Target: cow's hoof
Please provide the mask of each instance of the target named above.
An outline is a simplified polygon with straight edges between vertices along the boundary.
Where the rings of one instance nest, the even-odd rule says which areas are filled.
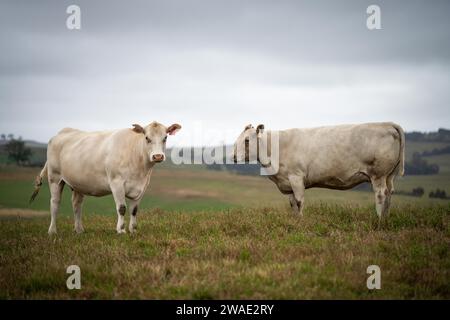
[[[78,227],[80,228],[75,228],[74,231],[78,234],[80,234],[84,232],[84,228],[82,227]]]
[[[126,230],[124,229],[118,229],[117,232],[119,234],[126,234]]]
[[[129,227],[129,232],[132,233],[136,233],[137,232],[137,228],[135,227]]]
[[[48,232],[49,235],[56,235],[57,233],[56,229],[49,229]]]

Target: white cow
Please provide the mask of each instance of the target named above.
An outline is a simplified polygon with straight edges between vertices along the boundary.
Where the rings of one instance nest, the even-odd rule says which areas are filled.
[[[276,155],[271,153],[271,144],[266,142],[271,141],[271,135],[278,136],[279,165],[278,172],[268,177],[274,182],[282,193],[288,195],[293,212],[302,215],[305,189],[316,187],[345,190],[364,182],[371,182],[375,195],[376,210],[380,219],[388,215],[389,211],[391,195],[394,190],[393,183],[395,176],[404,174],[404,157],[405,141],[403,129],[396,123],[374,123],[332,126],[303,129],[294,129],[264,132],[264,125],[258,125],[256,129],[252,125],[247,125],[235,142],[233,158],[235,162],[245,162],[251,160],[251,149],[248,141],[257,141],[257,161],[266,166],[271,165],[261,160],[268,157],[273,159]],[[261,151],[261,146],[267,146],[267,155]],[[241,153],[237,150],[246,150]]]
[[[113,131],[86,132],[70,128],[63,129],[49,141],[47,152],[47,162],[35,182],[35,190],[31,198],[30,202],[34,200],[39,191],[44,176],[48,173],[48,180],[51,196],[50,206],[51,214],[51,223],[48,231],[50,235],[56,232],[56,218],[59,208],[63,188],[66,183],[72,190],[72,203],[75,219],[75,231],[79,233],[83,232],[81,217],[82,202],[85,195],[94,196],[103,196],[112,193],[116,206],[118,220],[116,229],[118,233],[126,233],[124,218],[126,210],[126,198],[128,200],[130,215],[129,232],[135,232],[137,225],[136,216],[139,204],[149,184],[153,166],[157,163],[165,160],[165,151],[167,135],[173,135],[182,127],[178,124],[173,124],[167,128],[159,123],[153,122],[144,128],[136,124],[132,128]]]

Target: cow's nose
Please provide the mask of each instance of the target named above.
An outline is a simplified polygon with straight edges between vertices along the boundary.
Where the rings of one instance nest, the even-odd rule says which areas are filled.
[[[156,154],[152,156],[152,160],[156,162],[160,162],[164,160],[164,155],[162,154]]]

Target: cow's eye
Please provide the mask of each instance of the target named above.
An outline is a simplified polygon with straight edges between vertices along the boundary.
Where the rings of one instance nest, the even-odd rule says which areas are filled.
[[[147,136],[146,139],[147,143],[151,143],[151,138],[150,140]]]
[[[163,140],[164,144],[167,140],[167,136],[165,136]]]

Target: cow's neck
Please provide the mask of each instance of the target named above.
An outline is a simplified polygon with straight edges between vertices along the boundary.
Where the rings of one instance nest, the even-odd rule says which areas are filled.
[[[257,160],[263,168],[264,167],[269,167],[271,166],[271,162],[270,158],[272,153],[271,143],[268,144],[267,141],[271,141],[271,131],[267,131],[266,135],[261,138],[257,138]],[[262,152],[259,151],[262,150]]]

